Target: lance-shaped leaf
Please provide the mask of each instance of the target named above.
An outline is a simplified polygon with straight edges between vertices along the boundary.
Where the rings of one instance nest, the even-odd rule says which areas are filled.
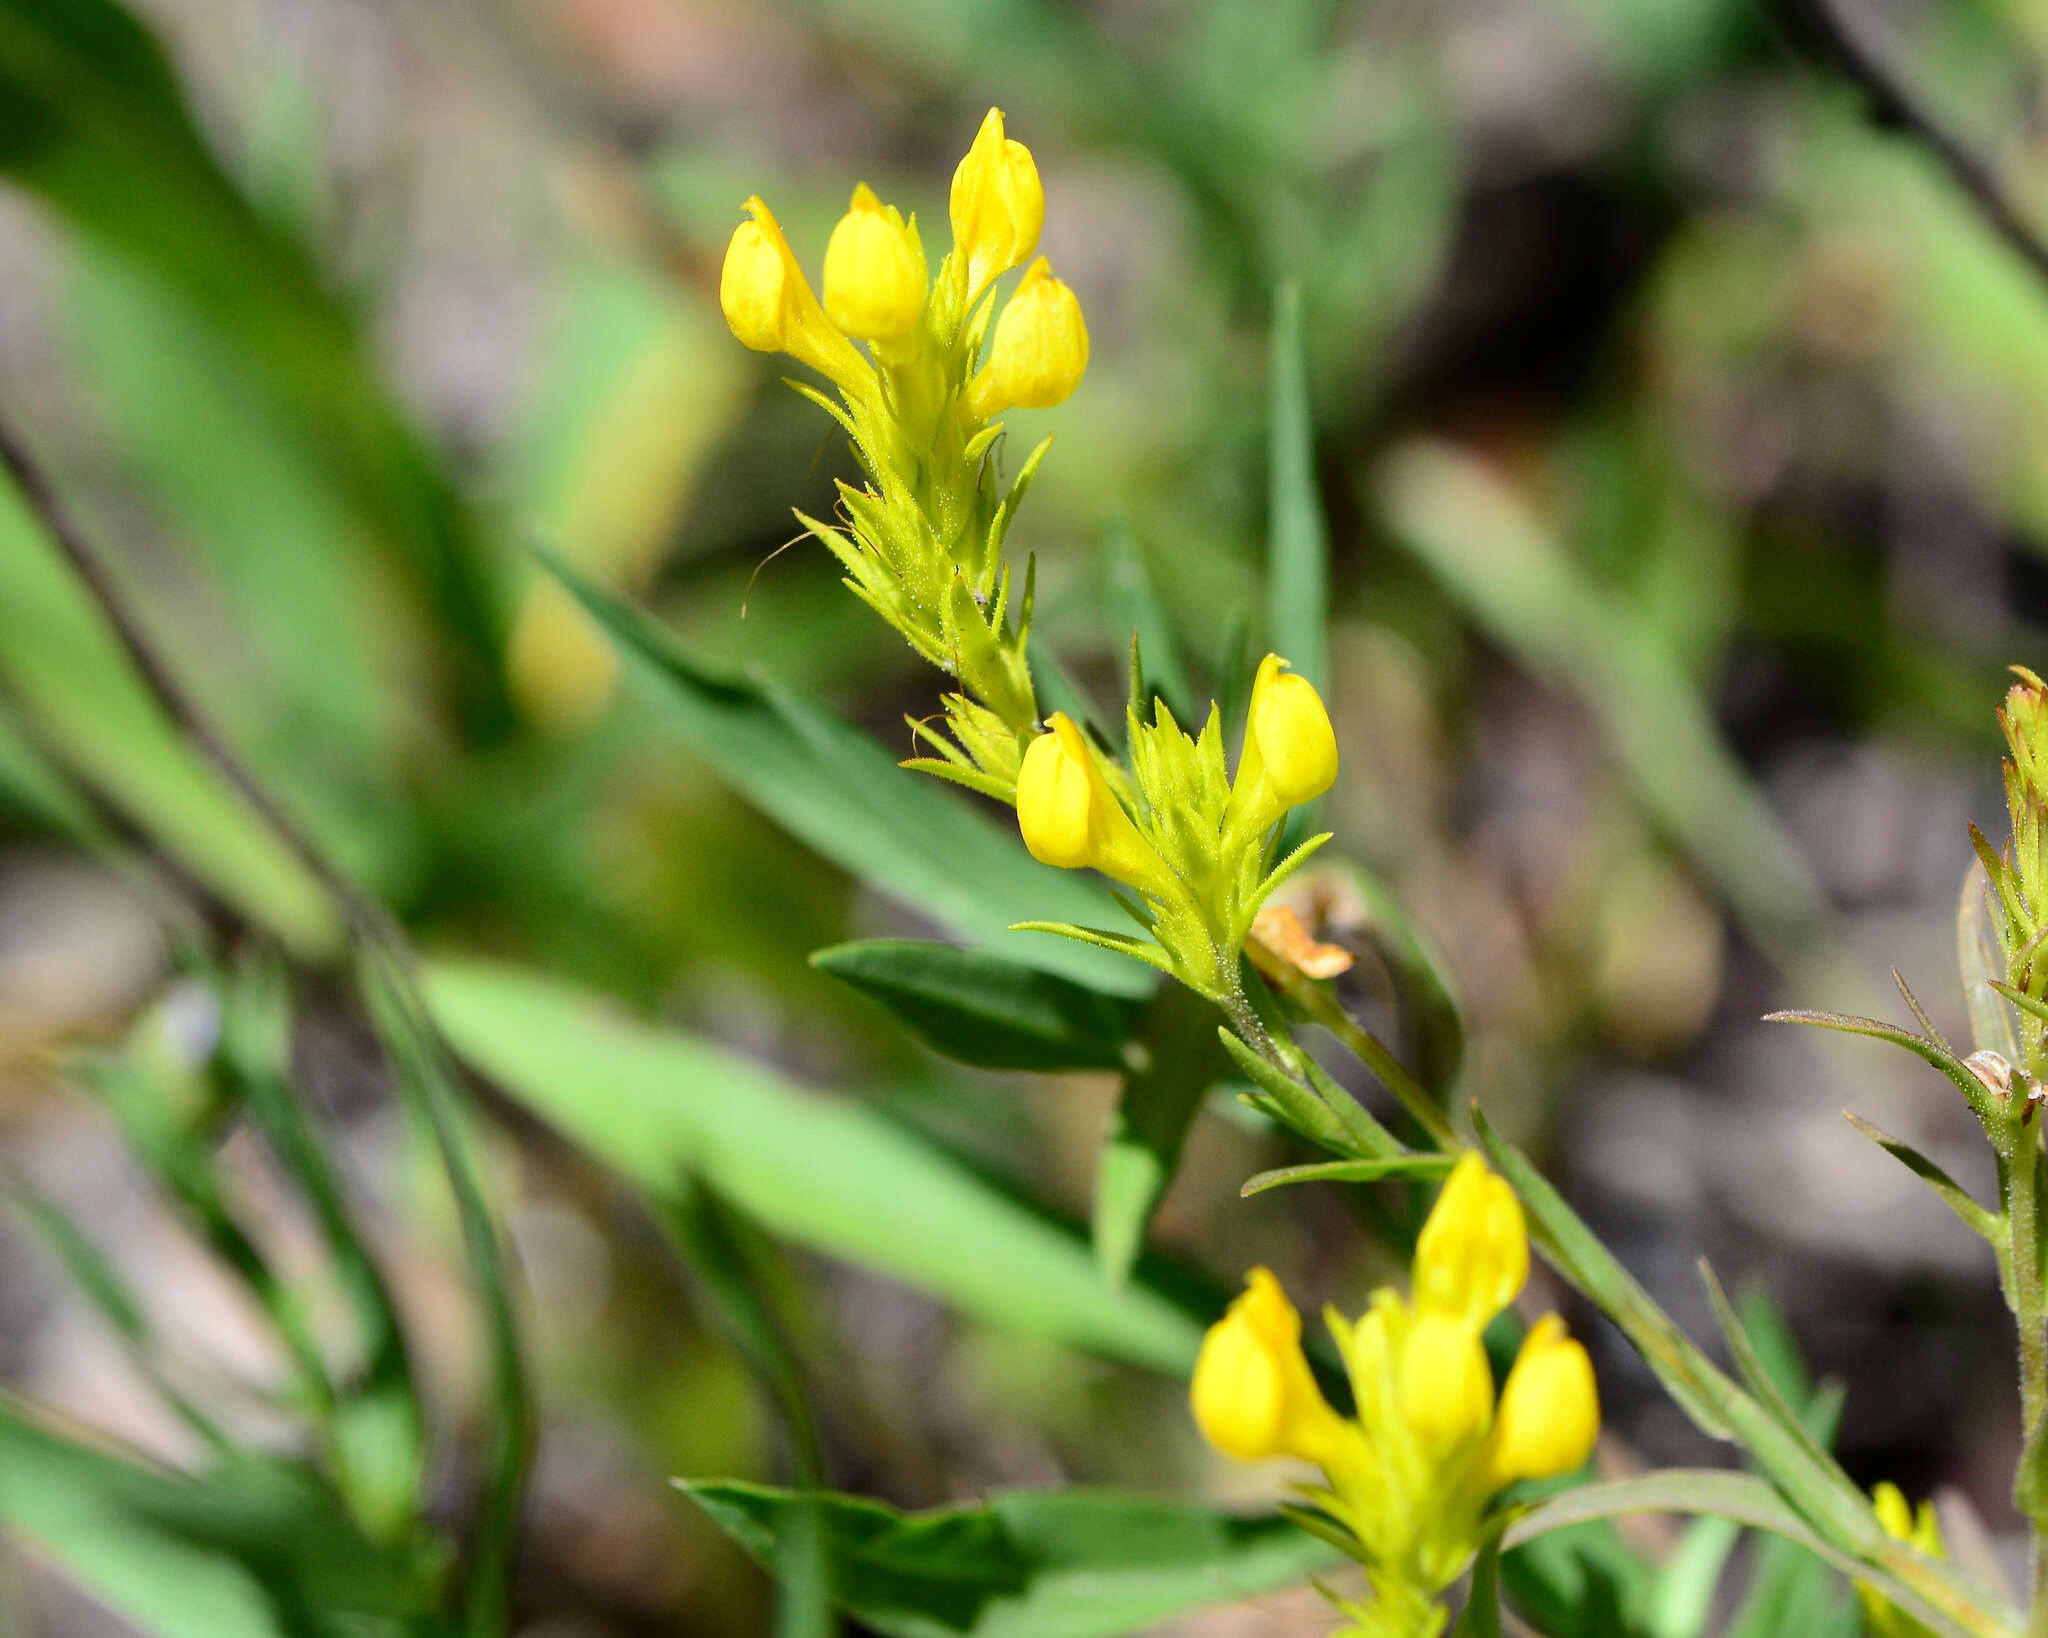
[[[1278,1517],[1238,1519],[1192,1504],[1087,1490],[1001,1492],[980,1505],[907,1513],[861,1498],[832,1494],[814,1497],[740,1482],[683,1483],[683,1488],[771,1573],[781,1567],[795,1511],[808,1499],[818,1505],[826,1534],[834,1595],[847,1614],[889,1638],[1120,1638],[1191,1610],[1273,1592],[1341,1562],[1334,1550]]]
[[[1249,1197],[1276,1187],[1313,1182],[1374,1182],[1396,1177],[1418,1181],[1438,1181],[1448,1176],[1455,1165],[1455,1157],[1437,1154],[1416,1154],[1361,1160],[1312,1163],[1271,1170],[1254,1175],[1241,1187],[1241,1196]]]
[[[1178,1376],[1192,1368],[1202,1319],[1138,1281],[1120,1295],[1106,1291],[1078,1234],[986,1182],[950,1156],[856,1100],[797,1088],[767,1068],[687,1035],[636,1021],[599,996],[510,967],[448,962],[429,966],[425,989],[433,1014],[459,1053],[520,1103],[657,1197],[671,1196],[686,1175],[707,1181],[737,1210],[778,1237],[899,1279],[992,1323]]]
[[[1909,1145],[1852,1112],[1844,1111],[1845,1117],[1854,1128],[1921,1178],[1966,1226],[1997,1248],[2002,1247],[2004,1236],[1998,1216],[1980,1204],[1936,1163]]]
[[[993,954],[924,941],[866,940],[829,947],[813,953],[810,964],[848,983],[890,1011],[928,1045],[954,1060],[981,1068],[1051,1072],[1125,1067],[1127,1046],[1139,1020],[1139,1008],[1127,997],[1109,994]]]
[[[1253,1081],[1270,1105],[1276,1119],[1322,1148],[1355,1158],[1386,1158],[1404,1153],[1398,1141],[1340,1088],[1334,1100],[1271,1064],[1231,1032],[1222,1029],[1218,1038],[1242,1071]]]
[[[1764,1021],[1799,1023],[1832,1031],[1861,1035],[1898,1045],[1938,1069],[1956,1085],[1982,1121],[2003,1123],[2008,1116],[2002,1099],[1961,1060],[1940,1045],[1893,1025],[1862,1017],[1802,1009],[1790,1009],[1764,1014]]]
[[[1109,900],[1080,873],[1056,870],[1030,859],[1017,836],[901,767],[878,745],[815,702],[761,674],[720,675],[703,665],[657,620],[596,588],[557,558],[541,552],[542,559],[632,659],[685,742],[752,804],[823,856],[871,886],[978,943],[997,945],[1015,958],[1121,996],[1145,996],[1154,983],[1147,975],[1099,952],[1056,941],[1010,939],[1012,925],[1035,918],[1092,920],[1109,912]]]

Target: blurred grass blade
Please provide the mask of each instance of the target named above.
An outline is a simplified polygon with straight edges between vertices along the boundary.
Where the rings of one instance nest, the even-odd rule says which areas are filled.
[[[1421,1181],[1439,1181],[1448,1176],[1455,1164],[1454,1157],[1437,1154],[1415,1154],[1373,1159],[1304,1164],[1262,1172],[1245,1181],[1240,1196],[1249,1197],[1276,1187],[1313,1182],[1373,1182],[1396,1177]]]
[[[489,1376],[485,1465],[462,1606],[464,1631],[471,1638],[502,1638],[509,1620],[512,1575],[522,1500],[535,1438],[535,1413],[513,1308],[509,1269],[465,1133],[452,1069],[410,977],[390,954],[373,946],[364,950],[358,977],[403,1097],[433,1141],[456,1208],[472,1280],[486,1331]]]
[[[437,1576],[425,1553],[377,1550],[356,1532],[320,1483],[302,1469],[246,1457],[232,1460],[203,1480],[188,1480],[58,1436],[37,1424],[22,1407],[0,1398],[0,1524],[132,1625],[153,1638],[302,1638],[345,1631],[366,1638],[423,1638],[436,1630],[430,1618]]]
[[[1139,1009],[1127,998],[1107,994],[992,954],[924,941],[876,939],[839,945],[813,952],[810,964],[855,987],[892,1013],[926,1044],[956,1061],[987,1069],[1049,1072],[1124,1068],[1126,1048],[1139,1021]]]
[[[1659,1569],[1647,1623],[1653,1638],[1701,1638],[1711,1616],[1721,1577],[1742,1534],[1741,1525],[1724,1518],[1708,1517],[1695,1520]]]
[[[658,1197],[672,1192],[685,1174],[706,1178],[737,1209],[778,1237],[889,1275],[995,1324],[1178,1376],[1192,1365],[1202,1324],[1177,1304],[1140,1285],[1114,1296],[1103,1287],[1079,1236],[994,1189],[952,1159],[856,1101],[797,1090],[766,1069],[687,1036],[634,1022],[595,996],[534,974],[484,964],[443,962],[429,967],[425,990],[435,1017],[463,1057],[539,1117]]]
[[[1188,672],[1178,635],[1158,597],[1138,537],[1126,519],[1120,517],[1112,521],[1105,534],[1103,556],[1112,610],[1119,628],[1115,634],[1118,647],[1135,633],[1142,653],[1148,691],[1164,698],[1171,712],[1193,733],[1201,728],[1200,701]],[[1149,709],[1143,713],[1144,720],[1152,720]]]
[[[368,1529],[395,1537],[416,1518],[424,1474],[425,1422],[395,1302],[381,1270],[357,1231],[328,1154],[329,1142],[311,1123],[288,1077],[292,1021],[288,979],[275,962],[254,958],[220,980],[222,1019],[218,1062],[233,1091],[308,1204],[354,1317],[362,1369],[352,1380],[338,1384],[330,1429],[337,1484]]]
[[[1328,690],[1329,541],[1315,474],[1313,413],[1310,402],[1300,285],[1290,279],[1275,291],[1270,365],[1267,631],[1270,647],[1320,690]]]
[[[1100,1269],[1111,1286],[1121,1287],[1143,1249],[1147,1223],[1173,1178],[1187,1131],[1207,1089],[1228,1074],[1232,1062],[1217,1039],[1220,1017],[1214,1006],[1176,982],[1162,987],[1137,1037],[1144,1063],[1126,1075],[1116,1114],[1099,1152],[1093,1211],[1093,1239]]]
[[[0,681],[37,728],[36,738],[225,900],[307,959],[337,946],[341,931],[318,886],[186,744],[165,717],[73,570],[59,556],[13,484],[0,476]]]
[[[324,285],[304,252],[260,216],[220,169],[195,129],[165,54],[135,15],[114,0],[0,0],[0,102],[10,111],[0,136],[0,170],[37,194],[78,230],[167,286],[232,344],[239,366],[338,477],[363,517],[369,537],[394,546],[454,642],[457,691],[477,724],[503,720],[498,610],[487,556],[474,522],[366,361],[350,312]]]
[[[51,1253],[61,1262],[72,1282],[120,1339],[127,1357],[149,1386],[203,1443],[219,1451],[228,1443],[219,1428],[171,1381],[157,1341],[124,1277],[62,1212],[39,1193],[16,1180],[11,1190]]]
[[[1000,1492],[982,1504],[907,1514],[862,1498],[830,1494],[814,1498],[740,1482],[682,1483],[687,1493],[772,1573],[784,1562],[793,1517],[811,1500],[821,1510],[832,1557],[834,1594],[849,1615],[886,1638],[1121,1638],[1186,1612],[1283,1588],[1342,1562],[1332,1549],[1280,1518],[1236,1519],[1195,1505],[1086,1490]]]
[[[653,681],[670,719],[693,748],[755,806],[840,868],[978,943],[997,945],[1014,958],[1120,996],[1145,995],[1154,981],[1141,970],[1102,951],[1065,940],[1013,938],[1008,929],[1017,922],[1045,919],[1098,923],[1116,920],[1108,897],[1076,873],[1055,870],[1030,859],[1019,840],[917,774],[904,771],[880,747],[814,702],[758,673],[745,677],[716,675],[696,661],[660,622],[599,590],[556,557],[542,553],[543,560]]]
[[[1795,962],[1812,953],[1827,928],[1827,906],[1805,858],[1725,744],[1708,708],[1660,637],[1622,601],[1587,578],[1544,524],[1479,459],[1443,444],[1415,443],[1393,453],[1378,470],[1374,493],[1394,535],[1438,575],[1475,622],[1537,674],[1574,692],[1599,723],[1623,772],[1650,814],[1676,837],[1727,899],[1756,940],[1780,962]]]
[[[690,1266],[712,1301],[720,1327],[746,1362],[784,1422],[794,1474],[802,1488],[816,1488],[822,1481],[817,1429],[802,1367],[772,1302],[772,1293],[788,1288],[789,1278],[774,1249],[757,1228],[701,1178],[684,1178],[662,1203],[663,1214]]]

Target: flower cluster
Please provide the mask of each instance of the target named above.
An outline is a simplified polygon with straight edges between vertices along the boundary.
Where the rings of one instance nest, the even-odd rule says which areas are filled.
[[[1329,1310],[1325,1317],[1344,1360],[1357,1408],[1356,1420],[1342,1417],[1325,1401],[1301,1348],[1301,1319],[1269,1271],[1254,1269],[1245,1292],[1206,1337],[1191,1385],[1192,1412],[1209,1443],[1241,1461],[1293,1456],[1320,1466],[1329,1483],[1305,1492],[1350,1542],[1373,1587],[1371,1603],[1344,1606],[1360,1638],[1434,1638],[1447,1619],[1438,1599],[1476,1549],[1488,1502],[1512,1483],[1570,1473],[1588,1458],[1598,1433],[1599,1409],[1590,1360],[1553,1314],[1530,1328],[1498,1398],[1481,1338],[1486,1327],[1516,1296],[1528,1276],[1528,1240],[1520,1206],[1508,1184],[1468,1152],[1451,1174],[1416,1244],[1412,1302],[1391,1288],[1379,1290],[1356,1324]]]
[[[1269,654],[1256,675],[1236,777],[1227,775],[1220,711],[1213,705],[1199,737],[1187,735],[1161,701],[1147,724],[1133,703],[1128,716],[1131,775],[1099,755],[1081,729],[1061,712],[1051,717],[1049,732],[1029,742],[1015,788],[1020,830],[1033,856],[1054,866],[1097,869],[1141,896],[1141,917],[1157,944],[1060,924],[1033,924],[1124,951],[1161,967],[1198,992],[1235,1011],[1242,1003],[1237,956],[1266,897],[1328,836],[1313,837],[1273,868],[1269,855],[1285,814],[1329,790],[1339,767],[1334,729],[1316,689]]]
[[[953,179],[949,200],[953,247],[932,275],[914,215],[907,220],[862,183],[828,241],[820,302],[766,204],[754,197],[729,244],[721,276],[721,305],[734,336],[754,350],[788,354],[825,376],[839,392],[838,404],[809,386],[793,383],[846,429],[866,477],[864,486],[839,483],[840,523],[799,516],[806,529],[837,556],[851,588],[903,634],[915,650],[963,685],[946,703],[956,743],[920,729],[939,755],[919,765],[1008,801],[1038,708],[1026,655],[1032,596],[1030,571],[1016,590],[1003,560],[1003,538],[1047,444],[1034,450],[999,499],[990,455],[1009,409],[1050,407],[1072,394],[1088,364],[1088,336],[1078,300],[1041,258],[1031,263],[997,317],[992,282],[1032,257],[1046,205],[1035,163],[1027,147],[1006,137],[1002,112],[992,109]]]

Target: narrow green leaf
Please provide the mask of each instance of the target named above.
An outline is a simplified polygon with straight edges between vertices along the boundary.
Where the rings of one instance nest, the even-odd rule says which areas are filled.
[[[337,947],[341,929],[318,887],[189,747],[165,717],[75,573],[59,556],[13,484],[0,477],[0,678],[34,729],[34,741],[139,826],[206,885],[301,956],[315,958]]]
[[[1967,1227],[1996,1247],[2005,1238],[1998,1217],[1980,1204],[1931,1159],[1852,1112],[1844,1111],[1845,1117],[1856,1130],[1898,1160],[1930,1187]]]
[[[1775,1417],[1780,1426],[1796,1441],[1816,1468],[1843,1489],[1854,1493],[1856,1487],[1784,1397],[1706,1259],[1700,1259],[1698,1266],[1717,1320],[1741,1378],[1756,1402]]]
[[[1326,1102],[1307,1087],[1269,1063],[1227,1028],[1219,1030],[1219,1040],[1240,1068],[1262,1092],[1289,1127],[1321,1148],[1356,1158],[1382,1157],[1400,1153],[1400,1146],[1390,1136],[1384,1148],[1362,1147]]]
[[[1320,690],[1328,688],[1328,537],[1315,475],[1313,415],[1309,397],[1301,291],[1298,284],[1289,280],[1275,291],[1272,334],[1269,421],[1269,543],[1267,632],[1271,647]]]
[[[1497,1532],[1490,1535],[1476,1557],[1471,1573],[1466,1603],[1451,1638],[1501,1638],[1500,1585],[1501,1536]]]
[[[1109,901],[1081,873],[1055,870],[1028,858],[1018,837],[898,765],[883,749],[812,701],[758,673],[744,677],[714,674],[654,618],[604,593],[555,556],[540,551],[542,560],[636,662],[683,738],[749,801],[813,849],[853,875],[978,943],[995,945],[1014,958],[1117,995],[1136,997],[1150,992],[1150,978],[1101,953],[1059,942],[1007,938],[1013,924],[1035,920],[1092,920],[1104,917]]]
[[[773,1572],[784,1560],[792,1517],[808,1500],[820,1507],[829,1544],[835,1596],[848,1615],[888,1638],[1111,1638],[1151,1628],[1182,1613],[1293,1585],[1339,1561],[1330,1548],[1281,1518],[1238,1520],[1195,1505],[1079,1489],[999,1493],[980,1505],[907,1514],[862,1498],[830,1494],[814,1497],[734,1481],[683,1483],[682,1487],[736,1540]]]
[[[512,1302],[509,1271],[498,1229],[464,1127],[453,1066],[409,972],[398,965],[398,957],[373,947],[363,951],[358,976],[403,1097],[432,1140],[456,1209],[486,1337],[488,1418],[482,1489],[463,1598],[463,1629],[473,1638],[499,1638],[508,1620],[519,1517],[536,1435],[534,1405]]]
[[[709,1296],[722,1329],[747,1364],[785,1424],[795,1476],[805,1488],[816,1488],[822,1481],[816,1424],[802,1366],[770,1295],[790,1283],[775,1248],[758,1229],[701,1179],[684,1179],[663,1203],[663,1214],[687,1260]]]
[[[74,229],[171,292],[231,345],[237,365],[277,417],[318,453],[321,465],[358,513],[366,539],[390,547],[454,639],[455,683],[477,724],[504,721],[500,629],[492,559],[474,519],[367,359],[351,314],[304,252],[254,209],[206,149],[164,52],[132,12],[115,0],[0,0],[0,104],[11,112],[0,137],[0,172],[37,195]]]
[[[1199,702],[1176,633],[1155,591],[1138,538],[1126,519],[1114,519],[1105,533],[1103,557],[1119,639],[1127,633],[1134,635],[1142,651],[1148,693],[1163,697],[1177,718],[1195,732],[1201,725],[1196,709]]]
[[[1241,1196],[1249,1197],[1276,1187],[1311,1182],[1374,1182],[1396,1177],[1422,1181],[1441,1181],[1455,1166],[1455,1157],[1438,1154],[1413,1154],[1361,1160],[1312,1163],[1271,1170],[1254,1175],[1241,1187]]]
[[[426,995],[433,1014],[461,1055],[513,1098],[656,1196],[670,1194],[685,1174],[708,1180],[731,1205],[772,1234],[902,1280],[995,1324],[1179,1376],[1192,1366],[1202,1322],[1144,1286],[1114,1295],[1104,1288],[1079,1236],[1003,1194],[949,1157],[858,1102],[799,1090],[764,1068],[679,1033],[637,1023],[597,996],[518,969],[444,961],[427,968]]]
[[[1741,1536],[1741,1527],[1730,1519],[1707,1517],[1695,1520],[1661,1568],[1656,1582],[1648,1623],[1654,1638],[1701,1638],[1710,1617],[1721,1576]]]
[[[409,1558],[410,1548],[387,1554],[365,1541],[318,1483],[301,1469],[247,1458],[232,1460],[204,1480],[186,1479],[50,1433],[16,1403],[0,1398],[0,1524],[142,1632],[161,1638],[301,1638],[306,1609],[318,1610],[339,1630],[375,1638],[425,1634],[436,1589],[432,1566]]]
[[[1790,1009],[1764,1014],[1764,1021],[1798,1023],[1833,1031],[1867,1036],[1902,1047],[1939,1070],[1956,1085],[1982,1121],[2004,1121],[2003,1106],[1988,1087],[1961,1060],[1931,1042],[1893,1025],[1861,1017],[1802,1009]]]
[[[281,967],[265,959],[251,959],[221,983],[222,1024],[218,1062],[222,1075],[308,1203],[355,1317],[362,1366],[358,1379],[338,1385],[339,1402],[330,1413],[337,1483],[367,1527],[380,1534],[395,1534],[417,1509],[423,1475],[424,1418],[391,1289],[357,1229],[329,1157],[330,1140],[315,1129],[288,1079],[292,1022],[287,981]]]
[[[1143,1248],[1146,1225],[1173,1177],[1188,1128],[1208,1089],[1228,1072],[1231,1061],[1218,1042],[1216,1007],[1179,984],[1168,984],[1155,999],[1136,1041],[1142,1065],[1127,1074],[1116,1114],[1100,1150],[1093,1209],[1093,1239],[1100,1269],[1111,1286],[1122,1286]]]
[[[1901,1564],[1872,1564],[1821,1538],[1763,1479],[1724,1470],[1666,1470],[1636,1477],[1581,1486],[1557,1494],[1510,1524],[1504,1542],[1510,1549],[1562,1526],[1633,1513],[1674,1513],[1718,1516],[1785,1538],[1839,1570],[1868,1584],[1946,1638],[1987,1638],[2010,1629],[2016,1617],[1987,1596],[1952,1581],[1944,1581],[1940,1608],[1923,1596],[1928,1578],[1916,1572],[1911,1585],[1897,1573]],[[1924,1570],[1929,1561],[1907,1554]]]
[[[926,1044],[957,1061],[983,1068],[1048,1072],[1122,1068],[1140,1010],[1127,997],[1108,994],[993,954],[922,941],[868,940],[821,949],[809,957],[812,965],[854,986],[894,1014]]]

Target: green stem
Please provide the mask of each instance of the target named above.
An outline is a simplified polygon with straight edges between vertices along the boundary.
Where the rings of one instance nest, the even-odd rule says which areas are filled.
[[[1440,1150],[1454,1153],[1462,1147],[1442,1107],[1380,1040],[1355,1022],[1336,999],[1290,964],[1263,957],[1256,942],[1247,946],[1266,982],[1351,1051],[1388,1089]]]

